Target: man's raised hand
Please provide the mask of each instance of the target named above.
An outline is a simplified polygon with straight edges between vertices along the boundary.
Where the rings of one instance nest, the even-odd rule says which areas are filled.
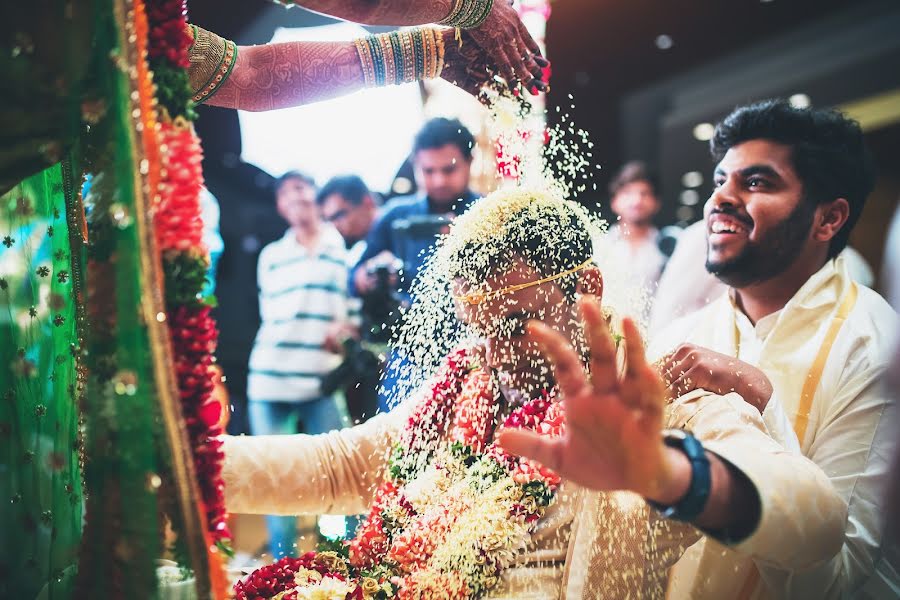
[[[617,366],[615,344],[596,298],[585,296],[580,302],[589,354],[590,373],[586,371],[577,352],[563,336],[540,322],[529,322],[528,333],[539,345],[551,363],[560,392],[566,421],[565,434],[558,438],[549,438],[529,431],[510,429],[499,434],[500,444],[509,452],[530,457],[556,471],[566,479],[595,490],[629,490],[654,499],[663,498],[669,486],[670,467],[662,436],[665,397],[663,384],[655,370],[647,363],[640,334],[632,319],[624,319],[623,327],[626,358],[624,370]]]

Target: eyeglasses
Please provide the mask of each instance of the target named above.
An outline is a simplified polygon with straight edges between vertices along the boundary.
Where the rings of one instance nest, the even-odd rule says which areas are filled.
[[[496,290],[485,292],[474,292],[454,297],[455,299],[470,305],[479,305],[491,299],[515,292],[520,290],[550,282],[575,273],[587,267],[593,262],[593,258],[589,258],[581,264],[577,266],[559,273],[530,282],[520,283]]]

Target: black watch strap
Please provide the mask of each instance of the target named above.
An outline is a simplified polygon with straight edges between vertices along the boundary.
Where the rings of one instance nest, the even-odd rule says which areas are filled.
[[[668,430],[663,433],[665,445],[681,450],[686,455],[692,465],[692,472],[690,485],[686,494],[679,502],[670,506],[662,505],[652,501],[647,501],[650,505],[660,512],[664,517],[682,521],[694,521],[703,511],[709,498],[711,487],[711,473],[709,460],[701,443],[691,433],[681,430]]]

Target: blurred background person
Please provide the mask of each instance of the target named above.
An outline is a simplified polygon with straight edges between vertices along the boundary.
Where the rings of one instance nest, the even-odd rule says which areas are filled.
[[[355,318],[347,301],[347,276],[346,249],[337,231],[322,221],[315,201],[316,191],[313,180],[300,172],[290,171],[278,180],[276,191],[276,208],[289,227],[282,238],[266,246],[261,252],[258,267],[259,300],[262,321],[250,356],[248,386],[248,406],[251,432],[255,435],[302,433],[315,434],[342,428],[346,422],[342,409],[333,395],[323,395],[320,389],[322,378],[340,363],[340,357],[328,349],[326,341],[334,326]],[[297,536],[296,517],[268,516],[266,519],[272,555],[277,558],[293,554]]]
[[[379,203],[364,181],[358,175],[339,175],[329,180],[319,191],[316,199],[321,211],[323,219],[335,227],[342,237],[348,250],[348,262],[352,268],[361,259],[366,247],[366,238],[377,220]]]
[[[434,245],[438,236],[452,219],[466,210],[477,197],[470,188],[472,157],[475,141],[471,132],[457,119],[437,118],[427,121],[415,138],[412,151],[415,178],[419,191],[417,195],[394,198],[385,208],[384,214],[367,237],[367,247],[354,270],[352,284],[355,294],[364,295],[374,289],[377,281],[372,268],[390,260],[397,259],[400,270],[398,279],[399,289],[407,300],[409,287]]]
[[[414,172],[419,191],[418,195],[395,198],[385,206],[384,213],[367,236],[367,246],[353,272],[350,284],[351,292],[362,298],[364,319],[373,324],[368,332],[377,342],[386,343],[401,306],[408,303],[410,285],[434,247],[439,235],[446,230],[453,218],[463,213],[477,199],[470,187],[472,156],[475,140],[471,132],[457,119],[436,118],[428,121],[415,137],[412,151]],[[388,352],[385,373],[379,393],[379,408],[384,411],[389,410],[397,377],[405,364],[398,359],[394,361]]]
[[[354,423],[361,423],[375,414],[378,408],[377,391],[382,366],[380,356],[385,348],[369,335],[373,325],[364,312],[361,327],[355,319],[336,322],[326,338],[325,345],[331,351],[343,356],[342,363],[322,379],[322,390],[324,394],[331,394],[340,390],[344,396],[349,414]],[[378,214],[378,201],[363,180],[358,175],[340,175],[334,177],[321,187],[316,197],[323,219],[335,227],[342,237],[347,248],[347,265],[350,270],[360,259],[366,248],[366,238],[374,225]],[[355,313],[361,307],[359,298],[349,296],[348,301]]]
[[[627,163],[618,171],[609,184],[610,207],[617,219],[601,243],[604,260],[627,265],[634,282],[653,293],[667,258],[659,248],[659,232],[653,221],[661,206],[654,179],[643,162],[633,161]]]

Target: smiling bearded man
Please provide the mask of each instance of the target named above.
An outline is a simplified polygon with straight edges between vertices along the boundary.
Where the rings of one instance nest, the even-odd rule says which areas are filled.
[[[480,201],[454,223],[419,282],[399,342],[412,363],[432,375],[393,411],[355,427],[318,436],[263,436],[226,438],[224,475],[228,508],[233,512],[286,514],[369,511],[369,517],[338,555],[309,555],[303,564],[338,566],[351,584],[400,598],[585,598],[660,597],[670,564],[704,531],[744,553],[790,568],[800,568],[828,558],[838,547],[844,510],[821,471],[804,458],[787,453],[766,435],[760,416],[737,396],[695,391],[665,407],[663,384],[644,358],[640,336],[631,320],[622,321],[624,357],[618,365],[616,345],[600,306],[602,279],[592,260],[594,227],[584,208],[545,193],[519,189],[497,192]],[[511,444],[535,439],[574,447],[587,466],[566,480],[540,464],[517,456],[497,443]],[[800,505],[785,507],[773,492],[787,485],[802,492]],[[581,434],[589,423],[603,432],[586,442]],[[773,531],[791,537],[794,546],[774,542]],[[664,432],[664,426],[693,429],[694,435]],[[582,484],[608,492],[587,493]],[[659,510],[682,520],[664,519]]]
[[[890,426],[892,405],[880,381],[888,363],[897,316],[884,299],[870,289],[853,282],[840,255],[874,185],[874,173],[859,125],[835,111],[793,108],[787,101],[769,101],[739,108],[719,124],[710,145],[716,162],[715,187],[705,207],[708,238],[707,269],[732,289],[709,306],[672,324],[652,340],[651,356],[663,356],[673,395],[698,388],[720,393],[735,390],[762,415],[773,437],[821,466],[849,508],[842,550],[819,568],[796,573],[759,560],[754,563],[713,544],[697,544],[672,572],[674,597],[711,598],[800,598],[897,597],[900,592],[898,566],[885,559],[892,554],[882,547],[885,473],[895,435]]]

